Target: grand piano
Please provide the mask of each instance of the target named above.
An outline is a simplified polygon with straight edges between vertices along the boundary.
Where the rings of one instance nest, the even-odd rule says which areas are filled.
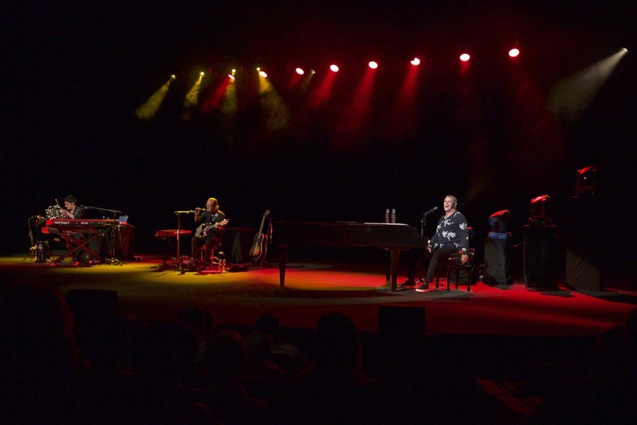
[[[396,292],[400,251],[415,247],[426,248],[429,238],[420,235],[415,228],[406,224],[396,223],[327,222],[310,222],[280,221],[273,223],[273,236],[272,241],[278,246],[279,256],[280,286],[284,287],[288,249],[289,245],[345,246],[376,247],[390,251],[390,274],[391,290]]]

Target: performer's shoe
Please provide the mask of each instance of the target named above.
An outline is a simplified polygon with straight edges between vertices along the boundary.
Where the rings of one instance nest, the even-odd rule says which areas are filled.
[[[417,284],[416,283],[413,279],[409,279],[407,280],[401,284],[398,285],[398,288],[401,289],[412,289],[416,288]]]
[[[429,289],[429,284],[427,281],[423,281],[421,285],[417,288],[416,287],[415,291],[420,293],[425,292]]]

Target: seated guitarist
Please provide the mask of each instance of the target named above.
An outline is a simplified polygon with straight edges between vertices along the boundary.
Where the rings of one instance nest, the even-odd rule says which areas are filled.
[[[205,210],[200,208],[196,208],[194,218],[195,224],[199,225],[194,237],[191,240],[191,254],[194,259],[199,259],[199,254],[202,244],[205,244],[205,251],[204,262],[209,263],[213,249],[221,244],[221,228],[226,222],[224,213],[219,208],[219,204],[217,199],[212,197],[207,200]]]

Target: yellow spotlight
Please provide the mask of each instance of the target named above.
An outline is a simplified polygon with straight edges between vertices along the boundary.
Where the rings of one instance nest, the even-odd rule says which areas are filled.
[[[259,71],[259,75],[264,78],[267,78],[267,73],[263,71]]]
[[[177,77],[173,74],[170,76],[171,80],[175,80],[176,78]]]
[[[234,82],[235,81],[235,77],[231,74],[228,74],[229,79],[230,77],[231,82]]]
[[[206,74],[203,72],[204,71],[200,72],[200,76],[204,76]]]
[[[232,69],[231,71],[231,75],[234,76],[236,73],[236,69]]]

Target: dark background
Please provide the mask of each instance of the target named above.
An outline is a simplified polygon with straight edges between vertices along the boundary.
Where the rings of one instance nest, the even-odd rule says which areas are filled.
[[[271,209],[273,219],[382,221],[385,208],[396,208],[399,221],[419,228],[421,213],[441,203],[446,194],[455,194],[479,241],[489,232],[488,215],[506,208],[513,213],[513,232],[520,236],[522,225],[528,221],[528,200],[543,193],[551,195],[551,215],[560,230],[569,224],[564,204],[575,194],[576,170],[594,164],[599,166],[600,225],[607,269],[619,275],[635,257],[632,201],[635,191],[633,172],[636,109],[634,39],[635,6],[625,2],[548,2],[430,1],[371,1],[306,2],[68,2],[64,6],[26,1],[3,7],[3,105],[5,121],[2,145],[2,253],[16,253],[29,250],[27,219],[72,192],[85,205],[125,211],[136,228],[136,251],[160,251],[164,248],[152,236],[157,229],[177,227],[173,211],[204,206],[208,196],[217,197],[233,226],[257,228],[264,210]],[[589,105],[569,119],[551,114],[546,107],[553,89],[562,80],[624,48],[629,50]],[[286,87],[296,64],[316,69],[315,84],[332,60],[342,65],[332,97],[319,108],[308,108],[302,96]],[[290,112],[290,126],[274,131],[264,128],[265,112],[248,76],[253,67],[262,65]],[[342,133],[340,125],[350,118],[351,97],[371,58],[379,61],[369,115],[358,131]],[[417,54],[424,58],[413,108],[415,121],[402,121],[394,103],[410,59]],[[233,117],[200,108],[232,67],[237,67],[238,113]],[[172,75],[177,77],[157,115],[151,121],[139,120],[133,112]],[[183,98],[203,70],[205,74],[198,107],[184,110]],[[465,49],[474,55],[468,72],[460,75],[457,57]],[[523,52],[514,64],[504,55],[516,41]],[[430,234],[438,214],[431,217],[425,233]]]

